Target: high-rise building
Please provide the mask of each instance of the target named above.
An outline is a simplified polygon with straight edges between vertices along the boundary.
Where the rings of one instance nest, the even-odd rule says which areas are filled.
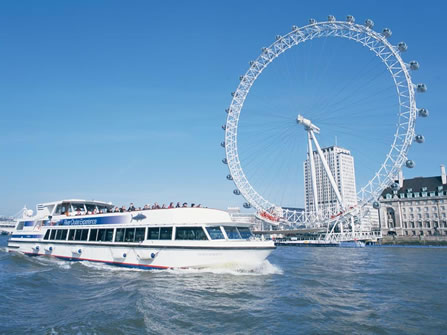
[[[330,146],[332,147],[322,148],[322,151],[339,191],[345,207],[348,207],[357,205],[356,183],[355,178],[354,159],[349,150],[336,146]],[[317,151],[313,151],[313,155],[316,175],[316,182],[318,205],[319,213],[337,213],[342,210],[337,198],[336,194],[333,189]],[[312,174],[310,169],[309,156],[304,163],[305,201],[305,208],[306,212],[315,212],[312,182]]]

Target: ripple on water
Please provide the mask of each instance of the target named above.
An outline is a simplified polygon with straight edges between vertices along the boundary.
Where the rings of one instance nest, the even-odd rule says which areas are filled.
[[[189,269],[153,271],[121,268],[98,263],[82,262],[71,263],[54,259],[28,257],[5,252],[6,239],[0,239],[0,309],[9,313],[0,313],[0,333],[115,334],[185,334],[208,333],[237,334],[258,333],[347,334],[405,334],[438,333],[445,328],[447,305],[443,288],[447,284],[446,249],[394,248],[364,248],[359,250],[336,248],[278,248],[260,268],[250,270],[233,268]]]

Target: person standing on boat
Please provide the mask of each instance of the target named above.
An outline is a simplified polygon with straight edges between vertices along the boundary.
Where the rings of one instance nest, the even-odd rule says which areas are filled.
[[[179,208],[181,207],[180,202],[177,202],[176,206],[174,207]]]
[[[133,203],[130,203],[130,205],[128,209],[129,213],[130,211],[134,211],[137,209],[135,208]]]

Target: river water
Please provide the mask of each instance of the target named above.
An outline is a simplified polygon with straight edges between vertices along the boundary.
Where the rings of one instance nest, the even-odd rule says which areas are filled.
[[[0,236],[0,334],[196,334],[200,333],[239,334],[447,334],[447,248],[373,247],[355,249],[341,248],[312,248],[278,247],[261,268],[251,272],[230,269],[210,270],[132,270],[86,262],[69,262],[6,253],[7,236]]]

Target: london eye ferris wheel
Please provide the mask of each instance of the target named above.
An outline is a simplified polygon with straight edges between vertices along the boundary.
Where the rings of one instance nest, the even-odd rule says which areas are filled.
[[[338,202],[342,217],[354,209],[346,204],[339,188],[324,156],[321,143],[326,146],[337,145],[337,141],[352,152],[356,161],[357,193],[358,209],[367,205],[378,206],[377,199],[386,187],[392,186],[401,167],[413,168],[416,164],[407,155],[412,142],[424,143],[424,136],[415,133],[415,122],[418,117],[428,117],[428,109],[417,107],[415,94],[426,92],[426,84],[413,84],[411,74],[420,67],[417,61],[404,62],[402,55],[408,49],[406,43],[400,42],[395,45],[390,42],[391,30],[386,28],[379,32],[375,32],[373,20],[367,19],[364,24],[356,24],[353,16],[348,16],[343,22],[330,15],[327,20],[318,22],[312,18],[304,27],[293,26],[291,31],[282,36],[278,35],[270,46],[262,48],[260,55],[250,63],[233,95],[224,126],[225,138],[221,144],[225,149],[226,157],[221,161],[228,165],[229,173],[226,178],[235,184],[234,195],[245,197],[244,208],[252,207],[272,224],[282,221],[292,226],[303,223],[309,226],[317,225],[334,217],[334,213],[319,210],[315,180],[315,171],[326,174],[327,182]],[[303,173],[306,167],[310,173],[308,189],[312,190],[314,206],[312,212],[299,210],[303,203],[304,184]],[[314,157],[321,161],[321,167],[315,166]],[[302,163],[307,159],[307,167]]]

